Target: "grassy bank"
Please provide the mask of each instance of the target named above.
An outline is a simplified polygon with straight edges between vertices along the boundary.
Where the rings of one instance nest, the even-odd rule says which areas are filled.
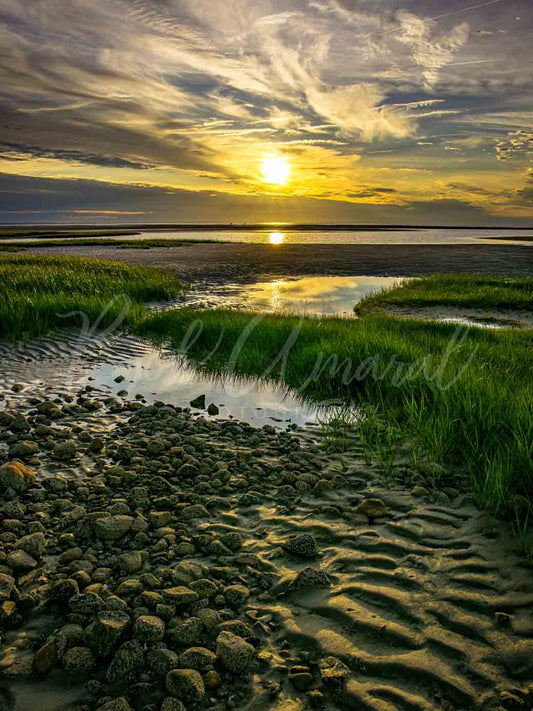
[[[353,311],[362,314],[374,311],[385,310],[387,306],[404,306],[416,308],[434,306],[443,306],[494,309],[533,309],[533,277],[510,278],[462,275],[436,275],[414,279],[397,286],[367,297],[357,304]]]
[[[138,230],[127,229],[119,230],[48,230],[44,229],[38,230],[28,230],[12,228],[0,228],[0,239],[7,239],[15,237],[20,238],[31,238],[35,237],[50,238],[70,238],[124,236],[131,236],[141,234]]]
[[[100,246],[111,247],[121,249],[150,249],[156,247],[162,247],[166,248],[189,245],[197,243],[209,243],[220,242],[220,240],[204,239],[158,239],[128,240],[104,238],[80,238],[73,239],[36,240],[20,242],[8,241],[4,241],[0,242],[0,251],[15,252],[22,252],[29,248],[42,248],[61,247],[84,246]]]
[[[179,310],[155,315],[138,326],[140,333],[153,339],[170,339],[174,347],[179,348],[185,333],[198,318],[202,328],[188,353],[198,361],[206,360],[202,367],[211,372],[223,372],[234,355],[234,373],[279,378],[316,402],[337,398],[365,405],[375,405],[383,421],[410,438],[416,456],[428,456],[451,471],[463,472],[468,475],[479,501],[499,513],[512,513],[515,494],[533,498],[533,417],[531,405],[533,398],[533,334],[507,331],[492,332],[468,328],[464,342],[455,341],[455,326],[374,315],[359,320],[306,318],[301,321],[296,317],[265,315],[256,323],[252,314],[232,311],[205,311]],[[243,334],[247,334],[236,355],[234,349]]]
[[[121,316],[125,303],[123,298],[113,299],[119,295],[126,295],[130,301],[130,306],[124,319],[124,325],[132,325],[141,320],[145,312],[143,302],[148,300],[169,299],[181,292],[182,287],[179,282],[167,273],[161,270],[131,266],[115,262],[87,258],[41,257],[10,255],[0,255],[0,336],[14,338],[41,334],[53,328],[61,326],[81,326],[84,320],[79,313],[65,318],[61,316],[73,312],[83,312],[92,326],[100,317],[99,328],[108,326]]]

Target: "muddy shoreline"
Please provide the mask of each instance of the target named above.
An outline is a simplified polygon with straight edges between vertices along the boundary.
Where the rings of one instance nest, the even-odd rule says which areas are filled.
[[[400,245],[293,244],[279,245],[211,243],[186,245],[178,247],[142,249],[121,249],[110,247],[72,247],[34,248],[28,250],[27,254],[86,256],[111,259],[146,266],[164,267],[186,280],[218,282],[233,281],[242,282],[291,276],[315,275],[416,276],[435,273],[492,274],[504,276],[529,276],[533,274],[533,251],[529,246],[499,245]]]
[[[319,431],[295,428],[287,432],[194,414],[172,406],[119,400],[88,386],[75,397],[23,400],[5,403],[0,425],[0,462],[0,483],[3,492],[0,561],[3,629],[0,651],[0,709],[51,711],[182,711],[186,709],[363,709],[374,711],[387,707],[431,710],[529,709],[533,700],[533,618],[532,571],[524,566],[508,526],[496,522],[473,506],[456,472],[441,472],[441,488],[432,490],[423,476],[400,458],[388,487],[378,466],[367,464],[359,441],[350,433],[333,449]]]

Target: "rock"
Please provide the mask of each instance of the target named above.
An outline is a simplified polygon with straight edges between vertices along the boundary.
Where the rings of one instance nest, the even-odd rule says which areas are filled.
[[[209,513],[205,507],[199,504],[185,507],[181,512],[181,518],[186,521],[198,518],[209,518]]]
[[[206,398],[205,394],[203,394],[192,400],[191,400],[189,404],[191,408],[204,410],[206,406]]]
[[[236,584],[227,587],[224,591],[224,595],[228,604],[233,607],[238,607],[242,605],[248,598],[250,594],[249,589],[245,586],[241,584]]]
[[[65,670],[69,675],[76,676],[85,676],[91,673],[96,667],[96,660],[90,649],[86,647],[73,647],[65,653],[63,660],[63,665]]]
[[[215,416],[219,414],[219,408],[213,403],[212,403],[208,406],[207,411],[210,416]]]
[[[178,586],[162,590],[163,597],[171,603],[177,605],[181,605],[196,602],[199,598],[198,594],[185,586]]]
[[[125,697],[120,697],[111,700],[98,707],[97,711],[132,711],[130,706]]]
[[[144,664],[144,653],[143,646],[138,640],[132,640],[124,643],[116,652],[107,670],[107,680],[111,683],[121,680],[132,671],[142,668]]]
[[[44,534],[38,532],[24,536],[17,541],[16,548],[24,551],[34,558],[38,559],[42,554],[46,547],[46,540]]]
[[[74,440],[71,439],[56,443],[54,445],[53,453],[56,458],[65,461],[69,461],[75,459],[77,455],[78,451],[78,446]]]
[[[140,551],[129,551],[118,556],[117,560],[120,568],[127,573],[132,573],[136,572],[142,568],[143,564],[143,559]]]
[[[369,518],[380,518],[390,516],[389,511],[383,501],[377,498],[369,498],[359,504],[355,509],[355,513],[363,514]]]
[[[15,579],[11,576],[4,573],[0,573],[0,601],[4,601],[9,600],[12,594],[15,589]]]
[[[106,605],[100,596],[93,591],[86,592],[74,595],[69,601],[69,606],[72,612],[84,615],[94,615],[103,610]]]
[[[237,532],[228,532],[228,533],[221,535],[219,540],[226,547],[233,552],[239,551],[242,547],[242,536]]]
[[[283,549],[295,556],[303,558],[315,558],[318,554],[317,544],[315,538],[310,534],[302,534],[288,539],[283,545]]]
[[[216,659],[216,655],[208,649],[201,647],[191,647],[181,654],[179,658],[179,663],[182,668],[190,668],[200,672],[205,671],[212,667],[214,664]]]
[[[113,648],[130,624],[130,618],[126,613],[120,612],[107,611],[105,612],[100,612],[95,620],[89,626],[86,631],[86,642],[93,652],[99,656],[104,657],[108,656],[111,652]]]
[[[202,578],[203,579],[192,581],[189,585],[190,589],[197,593],[200,598],[210,598],[217,594],[218,589],[214,582],[208,579]]]
[[[173,697],[167,697],[163,700],[160,711],[188,711],[182,701]]]
[[[39,449],[38,445],[34,442],[28,440],[24,440],[14,444],[9,447],[9,456],[15,458],[25,459],[30,457],[38,453]]]
[[[37,567],[37,563],[34,558],[24,551],[22,550],[15,550],[8,554],[6,560],[6,564],[10,567],[14,569],[28,570]]]
[[[117,540],[123,537],[130,529],[134,521],[133,517],[125,515],[117,515],[96,519],[94,524],[96,535],[100,540],[109,541]]]
[[[197,617],[191,617],[181,622],[178,626],[168,630],[167,634],[176,644],[189,645],[197,641],[201,634],[203,626],[201,620]]]
[[[91,441],[89,445],[89,451],[92,453],[96,453],[101,452],[104,448],[105,444],[103,439],[99,437],[94,437]]]
[[[165,633],[165,623],[161,618],[154,616],[143,615],[138,617],[135,622],[133,631],[134,637],[144,642],[150,642],[162,640]]]
[[[0,484],[2,488],[7,489],[9,488],[18,493],[25,491],[28,487],[34,483],[35,477],[34,471],[20,462],[11,462],[0,466]]]
[[[228,631],[223,631],[218,636],[216,642],[216,650],[222,664],[227,670],[233,673],[240,673],[248,670],[254,661],[256,654],[255,648],[240,637]]]
[[[147,658],[148,667],[160,676],[166,676],[167,673],[179,666],[179,659],[176,653],[164,647],[154,649],[149,652]]]
[[[342,684],[350,672],[349,668],[340,660],[332,656],[319,659],[318,665],[321,677],[324,684],[338,687]]]
[[[79,586],[77,582],[69,577],[55,582],[52,586],[52,598],[66,602],[72,597],[79,593]]]
[[[174,669],[169,672],[166,677],[166,687],[167,691],[170,695],[182,700],[187,704],[198,704],[205,698],[205,687],[201,676],[196,670],[188,669]]]
[[[44,644],[36,653],[34,661],[34,668],[36,673],[40,675],[44,675],[48,673],[58,661],[57,650],[57,643],[55,639],[52,639]]]
[[[299,573],[291,585],[292,588],[299,589],[317,587],[330,587],[330,582],[327,576],[323,571],[309,567]]]

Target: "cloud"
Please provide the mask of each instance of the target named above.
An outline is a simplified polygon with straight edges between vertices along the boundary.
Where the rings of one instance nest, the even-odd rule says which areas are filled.
[[[523,154],[533,149],[533,131],[529,131],[520,129],[513,132],[509,132],[506,138],[497,142],[496,147],[496,153],[498,160],[505,161],[518,155]]]
[[[430,91],[439,80],[439,72],[467,42],[469,31],[469,25],[464,22],[457,25],[447,34],[438,33],[436,22],[431,20],[425,19],[405,10],[397,12],[397,19],[399,23],[398,41],[408,46],[411,51],[413,61],[422,68],[426,88]]]

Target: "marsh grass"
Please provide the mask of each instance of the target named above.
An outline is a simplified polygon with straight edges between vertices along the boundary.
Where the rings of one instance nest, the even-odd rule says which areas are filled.
[[[218,373],[228,371],[228,362],[234,374],[280,379],[311,401],[350,400],[355,407],[373,405],[382,421],[380,439],[383,457],[387,457],[385,444],[388,437],[392,446],[400,434],[411,442],[420,459],[425,456],[442,465],[460,480],[469,477],[476,499],[499,514],[512,514],[514,495],[520,494],[529,499],[533,498],[533,380],[533,333],[510,330],[490,331],[478,328],[463,329],[464,341],[458,341],[456,327],[449,324],[395,318],[377,314],[360,319],[349,319],[263,315],[226,310],[198,311],[182,309],[155,314],[138,326],[139,333],[156,341],[169,340],[176,349],[181,348],[187,330],[197,322],[202,328],[189,340],[187,352],[203,370]],[[366,436],[376,436],[377,423],[373,423]],[[392,463],[383,461],[389,477]],[[346,373],[354,375],[359,367],[359,377],[346,378]]]
[[[439,306],[464,307],[487,309],[533,309],[533,278],[528,277],[518,278],[511,278],[463,275],[435,275],[410,280],[399,285],[364,298],[354,307],[354,311],[359,314],[382,310],[389,306],[409,306],[414,307]]]
[[[71,247],[78,246],[98,246],[111,247],[119,249],[149,249],[157,247],[162,247],[166,248],[196,244],[221,242],[220,240],[208,239],[139,239],[135,240],[121,239],[117,239],[102,237],[86,238],[82,237],[70,239],[64,238],[58,239],[62,235],[57,235],[57,239],[24,240],[24,242],[17,242],[6,240],[0,241],[0,251],[14,251],[19,252],[31,248]]]
[[[161,270],[131,266],[115,262],[87,258],[41,257],[10,255],[0,255],[0,336],[14,338],[43,334],[50,329],[67,326],[81,326],[84,318],[78,312],[84,313],[92,325],[97,322],[101,328],[111,325],[120,317],[126,302],[120,295],[126,295],[131,302],[121,325],[131,326],[139,322],[145,315],[144,301],[170,299],[182,291],[182,285],[169,274]],[[64,319],[61,315],[74,312],[78,313]]]

